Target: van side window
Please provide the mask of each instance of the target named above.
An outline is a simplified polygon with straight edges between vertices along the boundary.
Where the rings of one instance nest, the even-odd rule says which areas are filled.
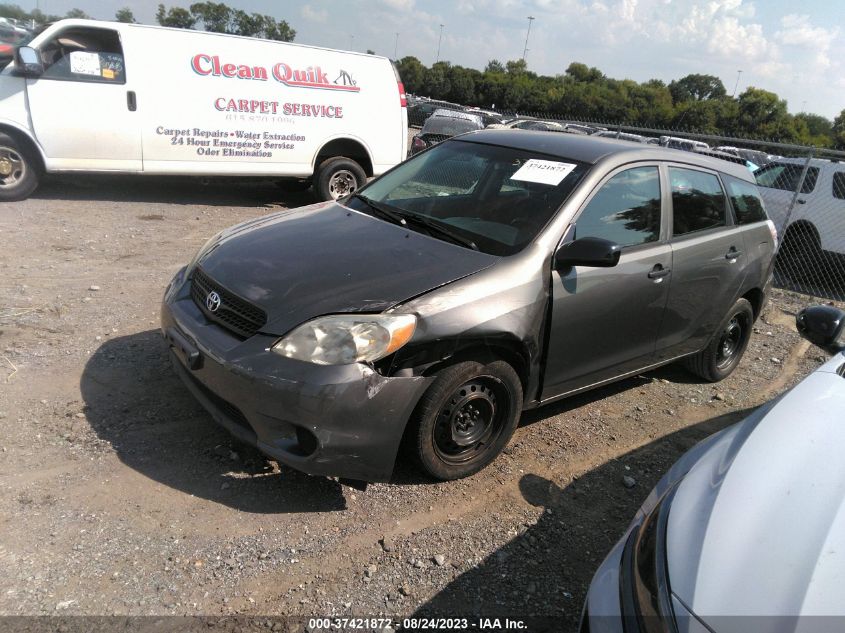
[[[803,164],[783,163],[771,163],[759,169],[754,173],[757,184],[761,186],[794,192],[798,186],[803,169]],[[801,193],[808,194],[814,190],[820,170],[816,167],[809,167],[801,188]]]
[[[762,200],[756,187],[752,184],[730,176],[722,175],[736,216],[737,224],[742,225],[762,221],[767,219]]]
[[[606,239],[623,246],[631,246],[659,240],[661,220],[661,198],[658,167],[654,166],[631,168],[614,176],[600,188],[580,214],[576,222],[576,238],[595,237]]]
[[[689,169],[670,167],[669,171],[672,194],[673,212],[673,235],[678,236],[726,225],[726,197],[717,176],[711,174]]]
[[[109,29],[76,27],[63,30],[39,49],[44,66],[43,78],[90,82],[123,84],[126,80],[124,58],[118,33]]]
[[[845,199],[845,172],[840,171],[833,174],[832,188],[833,192],[833,197],[839,199]]]

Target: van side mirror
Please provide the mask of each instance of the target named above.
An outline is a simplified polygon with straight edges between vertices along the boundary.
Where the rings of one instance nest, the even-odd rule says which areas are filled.
[[[44,71],[43,64],[38,53],[34,48],[27,46],[22,46],[18,48],[16,55],[16,67],[19,74],[28,77],[38,77],[42,75]]]
[[[584,237],[561,245],[556,254],[554,260],[555,268],[560,269],[572,266],[607,267],[612,267],[618,264],[621,253],[621,247],[617,244],[605,239],[593,237]]]
[[[836,353],[845,349],[845,312],[832,306],[819,305],[805,308],[799,312],[796,318],[796,327],[801,336],[814,344],[831,353]]]

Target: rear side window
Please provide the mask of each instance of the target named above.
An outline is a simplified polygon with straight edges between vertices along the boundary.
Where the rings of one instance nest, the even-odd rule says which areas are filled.
[[[833,175],[832,187],[833,193],[833,197],[840,199],[845,199],[845,172],[835,172]]]
[[[88,82],[124,84],[126,77],[123,53],[118,33],[109,29],[76,27],[64,30],[39,48],[44,68],[43,78]]]
[[[804,166],[800,164],[770,163],[756,171],[754,175],[759,186],[789,191],[796,191]],[[808,194],[814,190],[818,177],[819,171],[818,167],[809,167],[801,189],[801,193]]]
[[[601,187],[586,206],[576,221],[576,238],[595,237],[606,239],[623,246],[630,246],[657,241],[659,237],[661,220],[661,198],[658,167],[653,166],[628,169],[614,176]]]
[[[673,210],[673,235],[679,236],[726,225],[726,200],[719,179],[713,174],[689,169],[670,167],[669,171],[672,194]]]
[[[762,221],[767,219],[762,200],[756,186],[750,183],[728,176],[723,176],[733,208],[735,212],[737,223],[741,225]]]

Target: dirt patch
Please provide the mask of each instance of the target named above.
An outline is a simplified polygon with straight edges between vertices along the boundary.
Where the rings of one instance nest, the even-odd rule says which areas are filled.
[[[493,465],[469,480],[434,485],[401,463],[391,484],[372,485],[364,493],[280,467],[219,430],[173,375],[157,329],[159,301],[168,280],[209,236],[236,222],[312,201],[308,193],[286,194],[271,184],[223,183],[204,186],[194,181],[121,179],[106,182],[54,181],[27,202],[0,205],[0,418],[3,430],[0,442],[0,560],[6,573],[0,585],[0,614],[303,614],[307,615],[512,614],[555,616],[562,630],[574,630],[590,577],[657,479],[684,450],[795,383],[827,357],[798,338],[793,316],[809,300],[775,290],[739,369],[722,384],[703,384],[674,365],[525,414],[511,445]],[[635,478],[632,489],[622,485],[624,476]]]

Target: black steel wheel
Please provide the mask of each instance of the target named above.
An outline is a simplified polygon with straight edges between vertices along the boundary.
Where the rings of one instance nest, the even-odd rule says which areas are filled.
[[[688,370],[706,380],[712,382],[720,381],[732,373],[739,363],[749,342],[754,320],[754,313],[751,305],[746,299],[740,298],[734,305],[720,325],[717,331],[705,349],[698,353],[685,359],[685,364]]]
[[[420,400],[409,427],[415,456],[425,471],[436,479],[449,480],[467,476],[478,471],[495,459],[509,440],[518,422],[522,406],[522,389],[520,380],[511,366],[501,361],[485,364],[474,362],[463,362],[446,368],[438,373],[433,383]]]

